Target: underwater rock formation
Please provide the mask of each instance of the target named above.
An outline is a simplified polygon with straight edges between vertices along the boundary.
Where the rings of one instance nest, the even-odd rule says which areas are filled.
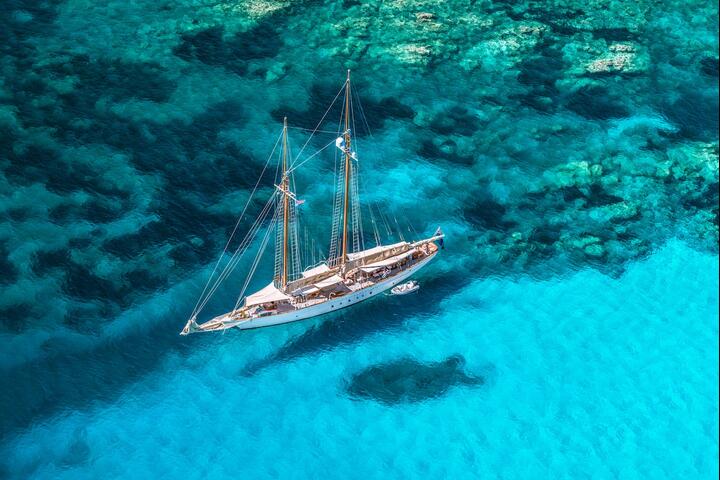
[[[389,405],[418,402],[441,396],[451,388],[457,386],[482,386],[486,380],[482,377],[468,374],[464,371],[465,359],[459,355],[453,355],[440,362],[422,363],[411,358],[405,358],[387,363],[369,367],[353,375],[346,386],[347,393],[352,397],[358,399],[371,399]]]
[[[200,2],[111,2],[107,5],[68,2],[17,1],[0,13],[0,189],[2,193],[0,243],[3,294],[0,300],[0,332],[17,337],[19,351],[0,354],[9,363],[54,353],[49,340],[62,335],[94,335],[125,310],[186,279],[195,280],[223,243],[272,143],[273,127],[285,114],[296,127],[312,127],[349,67],[354,69],[371,131],[360,130],[365,185],[373,185],[370,201],[380,204],[399,192],[413,192],[394,199],[392,217],[407,218],[418,231],[439,222],[453,237],[454,255],[439,264],[459,276],[528,272],[540,275],[588,265],[613,273],[675,236],[714,253],[718,247],[718,170],[717,3],[666,1],[661,17],[654,2],[552,2],[498,2],[405,0],[398,2],[291,2],[275,0]],[[324,239],[331,212],[324,206],[332,165],[320,162],[297,176],[314,208],[311,230]],[[178,299],[178,310],[191,310],[190,299]],[[396,231],[387,240],[400,240]]]

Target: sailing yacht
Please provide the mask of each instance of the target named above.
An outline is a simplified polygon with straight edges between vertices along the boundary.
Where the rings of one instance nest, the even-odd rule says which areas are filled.
[[[288,125],[285,117],[282,131],[246,205],[181,334],[222,331],[232,328],[247,329],[271,326],[311,318],[348,307],[376,296],[396,286],[416,273],[433,259],[443,245],[444,235],[439,227],[431,237],[410,241],[405,240],[382,246],[372,206],[370,210],[376,245],[366,249],[363,233],[358,184],[358,159],[350,126],[355,124],[353,103],[358,106],[363,120],[365,116],[358,99],[351,95],[350,71],[346,81],[310,136],[316,134],[333,105],[342,97],[341,117],[333,140],[314,154],[299,162],[299,153],[292,164],[288,140]],[[329,253],[326,258],[302,270],[302,249],[298,231],[298,207],[304,203],[293,191],[294,173],[300,166],[334,144],[335,148],[335,196]],[[260,245],[235,305],[230,311],[199,324],[197,317],[258,237],[261,237]],[[232,254],[228,255],[233,238],[279,143],[281,147],[278,158],[275,189],[247,233]],[[275,237],[275,267],[273,279],[267,286],[251,294],[245,294],[272,235]]]

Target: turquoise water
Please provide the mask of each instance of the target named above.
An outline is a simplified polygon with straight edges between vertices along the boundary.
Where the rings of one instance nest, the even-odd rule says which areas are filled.
[[[2,459],[14,477],[68,478],[121,477],[136,471],[155,477],[214,478],[318,478],[408,478],[713,478],[717,473],[718,355],[718,268],[716,256],[699,254],[674,240],[652,256],[632,266],[617,280],[591,270],[548,281],[525,277],[472,280],[424,312],[409,307],[420,298],[378,299],[345,315],[292,326],[196,340],[183,354],[169,353],[153,369],[108,401],[90,401],[84,408],[64,410],[4,442]],[[454,355],[464,356],[466,373],[484,378],[482,386],[451,386],[445,395],[412,403],[353,398],[347,392],[349,378],[368,365],[384,365],[408,356],[429,363]],[[383,399],[383,382],[365,389]],[[372,319],[373,315],[404,317],[387,322]],[[391,306],[397,313],[382,315]]]
[[[718,3],[677,1],[499,2],[405,0],[400,2],[241,0],[144,1],[9,0],[0,11],[0,357],[0,477],[17,478],[215,478],[715,478],[718,473]],[[341,85],[349,67],[370,125],[355,130],[365,207],[381,208],[394,228],[381,232],[386,243],[444,228],[447,249],[417,277],[421,293],[403,298],[382,297],[326,318],[263,330],[178,337],[287,115],[295,152]],[[326,251],[331,219],[333,156],[319,156],[296,172],[304,226]],[[235,304],[245,263],[207,307],[207,318]],[[262,265],[251,288],[263,286],[273,265]],[[335,137],[320,135],[307,148],[317,150]]]

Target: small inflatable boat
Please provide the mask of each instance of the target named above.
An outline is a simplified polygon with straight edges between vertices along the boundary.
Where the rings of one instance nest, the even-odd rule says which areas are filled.
[[[391,295],[405,295],[416,291],[420,288],[419,284],[415,281],[410,281],[396,286],[391,289]]]

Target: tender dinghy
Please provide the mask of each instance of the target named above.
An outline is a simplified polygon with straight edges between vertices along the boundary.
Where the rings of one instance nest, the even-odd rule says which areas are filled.
[[[398,285],[391,289],[391,295],[406,295],[416,291],[421,287],[416,281],[411,281]]]

